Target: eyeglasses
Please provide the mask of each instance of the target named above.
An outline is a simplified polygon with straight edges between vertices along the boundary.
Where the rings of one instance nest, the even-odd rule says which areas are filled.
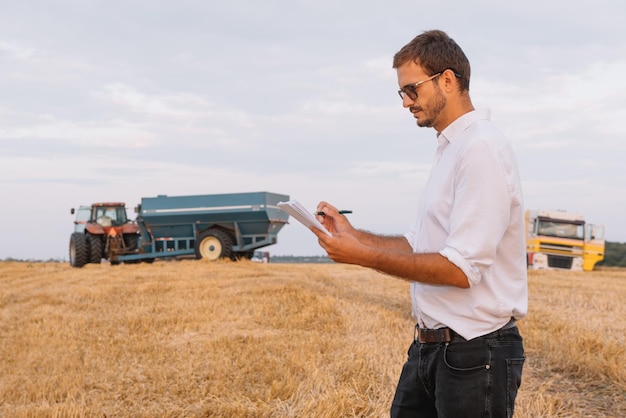
[[[434,79],[442,74],[444,72],[440,72],[432,76],[427,79],[411,84],[406,85],[399,90],[398,89],[398,93],[402,100],[404,100],[406,94],[411,100],[416,100],[418,96],[417,91],[417,87],[425,83]]]

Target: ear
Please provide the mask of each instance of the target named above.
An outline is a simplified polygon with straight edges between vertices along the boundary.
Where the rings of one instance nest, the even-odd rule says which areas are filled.
[[[455,91],[459,91],[460,90],[458,82],[458,79],[455,74],[451,69],[446,69],[440,77],[443,82],[443,86],[442,87],[447,93],[451,93]]]

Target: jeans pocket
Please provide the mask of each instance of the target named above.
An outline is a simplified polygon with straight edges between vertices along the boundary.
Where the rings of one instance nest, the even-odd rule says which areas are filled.
[[[452,371],[459,373],[467,373],[479,370],[489,369],[491,362],[491,352],[488,346],[482,341],[477,341],[473,343],[465,342],[459,345],[453,344],[446,344],[443,355],[443,359],[446,366]]]

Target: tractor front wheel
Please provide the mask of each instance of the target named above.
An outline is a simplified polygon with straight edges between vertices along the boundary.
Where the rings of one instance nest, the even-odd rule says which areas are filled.
[[[69,247],[70,265],[73,267],[80,268],[87,264],[89,260],[89,245],[88,241],[86,237],[83,233],[74,233],[71,235]]]

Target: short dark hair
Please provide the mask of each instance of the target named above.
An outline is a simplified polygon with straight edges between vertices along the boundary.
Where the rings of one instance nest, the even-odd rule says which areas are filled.
[[[466,56],[458,44],[444,32],[440,30],[430,30],[418,35],[395,54],[393,60],[393,68],[397,69],[402,65],[410,61],[412,61],[423,68],[430,76],[448,69],[453,70],[458,78],[461,91],[469,90],[469,86],[471,71],[470,63]]]

